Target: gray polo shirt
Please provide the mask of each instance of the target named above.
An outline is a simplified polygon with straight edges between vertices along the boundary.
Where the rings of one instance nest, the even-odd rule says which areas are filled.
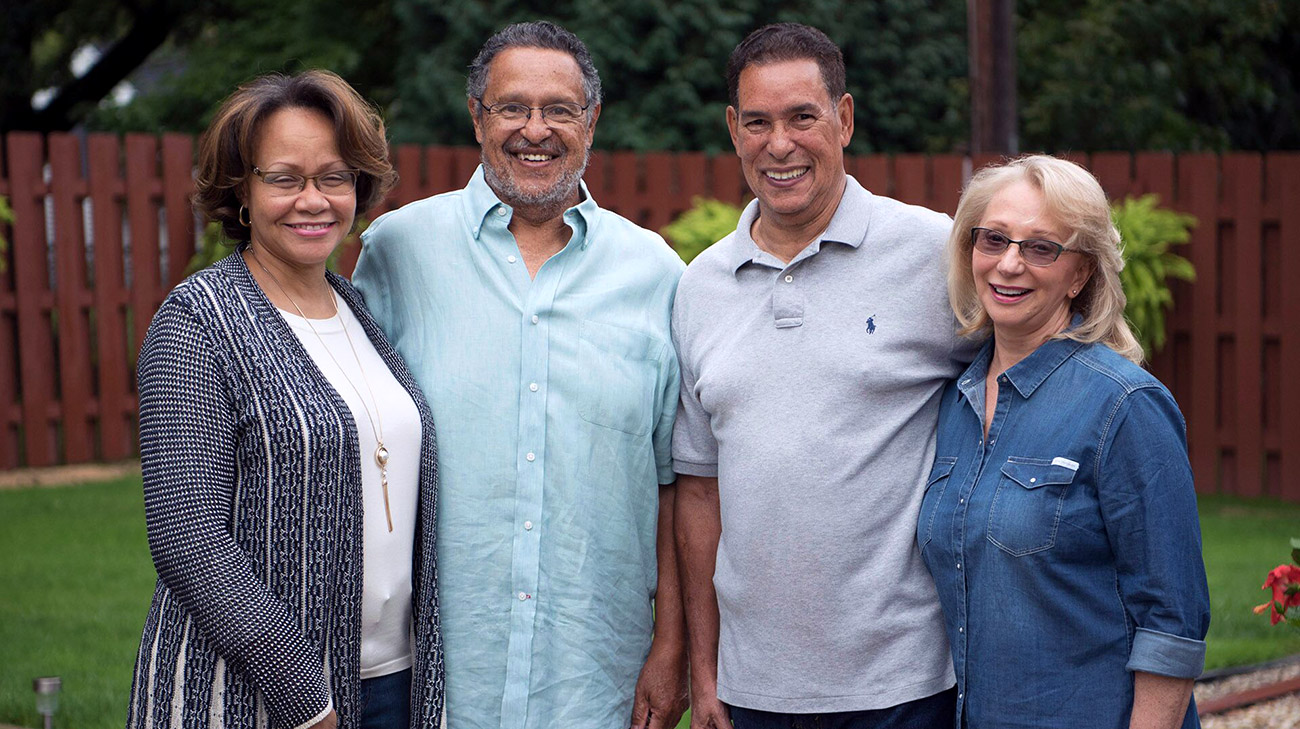
[[[748,232],[759,211],[755,201],[744,210],[738,230],[702,253],[683,274],[675,300],[673,332],[682,371],[681,400],[672,445],[677,473],[719,477],[722,529],[714,579],[720,611],[718,694],[725,703],[771,712],[814,713],[878,709],[929,696],[955,684],[937,593],[914,541],[917,516],[933,457],[939,397],[946,380],[960,374],[975,348],[954,335],[956,324],[947,299],[943,245],[952,224],[946,215],[870,194],[850,176],[841,202],[826,232],[787,264],[758,248]]]

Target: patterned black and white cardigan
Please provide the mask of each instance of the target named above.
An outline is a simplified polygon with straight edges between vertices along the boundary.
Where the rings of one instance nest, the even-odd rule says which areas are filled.
[[[362,570],[362,496],[357,428],[350,411],[255,282],[237,252],[177,285],[154,317],[139,358],[140,434],[148,541],[159,576],[137,658],[127,728],[303,727],[321,718],[331,696],[342,727],[356,727],[359,716]],[[435,563],[436,448],[430,411],[419,387],[347,281],[331,273],[328,280],[350,306],[382,358],[418,406],[423,431],[415,555],[392,554],[392,559],[413,559],[413,618],[412,727],[437,728],[443,701],[444,680]]]

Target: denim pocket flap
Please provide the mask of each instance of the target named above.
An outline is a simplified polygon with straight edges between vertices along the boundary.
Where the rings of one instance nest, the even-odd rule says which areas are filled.
[[[1061,485],[1071,483],[1075,475],[1075,471],[1067,467],[1054,464],[1050,461],[1039,459],[1009,459],[1002,467],[1002,474],[1027,489],[1033,489],[1048,485]]]
[[[956,463],[956,458],[948,457],[941,457],[936,459],[926,484],[927,488],[931,486],[938,481],[949,476]]]

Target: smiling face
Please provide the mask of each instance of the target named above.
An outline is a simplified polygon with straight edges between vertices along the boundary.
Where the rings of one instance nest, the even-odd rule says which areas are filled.
[[[1033,349],[1066,328],[1070,321],[1070,303],[1091,275],[1090,257],[1077,253],[1063,252],[1052,264],[1042,267],[1025,264],[1018,246],[1011,244],[999,255],[990,255],[971,249],[972,273],[978,297],[993,324],[995,337],[1001,340],[1015,340],[1024,344],[1026,349]],[[1004,234],[1013,240],[1043,239],[1065,244],[1071,233],[1046,210],[1042,193],[1027,181],[1018,180],[1008,184],[992,197],[978,225]]]
[[[728,107],[727,118],[733,144],[739,156],[746,181],[760,202],[761,215],[788,226],[816,220],[838,207],[845,179],[843,149],[851,140],[853,129],[853,100],[847,93],[837,100],[831,100],[817,63],[811,58],[747,66],[740,74],[738,85],[738,107]]]
[[[287,266],[296,269],[321,267],[352,228],[356,205],[355,191],[325,195],[310,180],[301,192],[285,194],[250,173],[244,197],[250,222],[252,245]],[[253,163],[265,173],[287,172],[308,176],[349,168],[340,155],[331,120],[318,111],[299,108],[286,108],[273,113],[262,122],[255,146]]]
[[[600,107],[592,107],[576,121],[564,123],[546,122],[538,108],[534,108],[526,122],[506,120],[479,107],[477,100],[468,100],[488,184],[505,203],[517,208],[540,208],[549,211],[577,204],[579,183],[585,169]],[[489,106],[510,102],[536,107],[557,103],[586,104],[580,67],[571,55],[558,50],[516,46],[501,52],[491,62],[482,103]]]

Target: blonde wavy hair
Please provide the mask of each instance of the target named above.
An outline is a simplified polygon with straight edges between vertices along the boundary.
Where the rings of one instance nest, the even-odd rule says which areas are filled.
[[[992,322],[981,304],[973,279],[971,229],[979,225],[992,198],[1011,182],[1026,181],[1042,194],[1047,212],[1071,233],[1061,244],[1088,254],[1094,270],[1079,294],[1071,302],[1071,312],[1083,315],[1082,324],[1054,336],[1087,343],[1101,342],[1129,360],[1141,365],[1143,353],[1124,316],[1126,300],[1119,275],[1124,266],[1121,237],[1111,218],[1109,202],[1095,176],[1077,164],[1051,156],[1031,155],[979,170],[966,185],[954,217],[954,225],[947,244],[949,260],[948,286],[950,302],[964,336],[992,334]]]

